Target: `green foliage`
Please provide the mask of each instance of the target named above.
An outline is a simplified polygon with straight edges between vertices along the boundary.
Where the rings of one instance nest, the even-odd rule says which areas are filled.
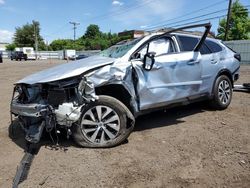
[[[87,28],[87,29],[85,33],[85,37],[91,39],[93,39],[100,36],[101,34],[100,29],[99,31],[99,27],[98,25],[90,24]]]
[[[103,50],[117,43],[122,40],[125,40],[131,37],[127,36],[123,37],[120,37],[116,34],[108,33],[104,33],[99,30],[99,26],[97,25],[92,24],[88,26],[86,31],[84,35],[75,41],[68,39],[62,39],[54,40],[50,45],[50,46],[52,50],[59,50],[70,49],[81,50],[85,49],[86,50]]]
[[[50,45],[51,48],[56,51],[56,50],[71,49],[73,48],[73,40],[67,39],[57,39],[59,40],[54,40]]]
[[[95,35],[95,37],[91,36],[92,37],[87,37],[86,35],[81,38],[85,41],[85,49],[88,50],[103,50],[119,42],[119,41],[126,40],[130,38],[130,36],[120,37],[116,34],[108,33],[104,33],[100,32],[99,34]]]
[[[122,40],[128,39],[130,37],[120,37],[116,34],[109,33],[105,33],[101,32],[98,25],[92,24],[88,26],[84,35],[76,40],[66,39],[60,39],[54,40],[48,47],[44,42],[43,38],[40,35],[40,23],[33,20],[31,24],[27,23],[21,27],[17,27],[14,36],[14,40],[13,44],[8,45],[7,48],[9,50],[13,50],[17,47],[33,47],[35,50],[35,36],[37,36],[38,44],[38,50],[55,50],[74,49],[79,51],[84,49],[87,50],[103,50],[113,45]]]
[[[250,37],[250,19],[248,16],[248,9],[245,8],[239,1],[240,0],[236,0],[232,5],[231,15],[230,19],[228,35],[228,40],[238,40],[249,39]],[[219,25],[217,38],[224,40],[226,27],[226,18],[224,18],[220,21]]]
[[[56,51],[59,50],[69,49],[82,50],[84,46],[82,43],[82,41],[78,40],[75,41],[70,39],[57,39],[59,40],[54,40],[50,45],[50,47],[51,49]]]
[[[42,37],[40,35],[40,26],[39,22],[35,21],[32,21],[32,24],[27,23],[21,27],[17,27],[14,36],[14,44],[18,47],[31,47],[35,48],[35,34],[37,35],[38,45],[38,49],[41,50],[45,50],[46,48],[46,46],[44,42]]]
[[[6,49],[8,51],[14,51],[16,47],[17,46],[13,43],[8,45],[7,44]]]

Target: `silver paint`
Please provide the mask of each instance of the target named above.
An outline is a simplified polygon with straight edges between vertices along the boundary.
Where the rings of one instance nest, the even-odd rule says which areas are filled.
[[[17,84],[19,84],[23,83],[33,85],[31,84],[44,83],[51,82],[60,80],[80,75],[87,71],[103,66],[110,64],[112,64],[115,59],[111,58],[108,58],[100,56],[91,56],[91,57],[67,63],[47,69],[31,75],[26,77],[23,79],[18,81]]]
[[[119,58],[110,58],[99,56],[95,56],[87,58],[74,62],[61,65],[29,76],[17,82],[17,84],[23,83],[31,85],[34,84],[51,82],[82,75],[96,88],[102,86],[113,84],[122,85],[128,92],[131,96],[130,104],[134,110],[134,115],[144,110],[146,110],[167,105],[177,101],[184,101],[190,98],[198,96],[211,96],[214,81],[220,70],[226,69],[232,73],[239,74],[239,62],[234,57],[234,53],[227,48],[218,40],[208,39],[213,41],[220,45],[223,49],[221,52],[204,55],[201,55],[200,52],[181,52],[178,43],[176,43],[177,53],[166,54],[155,58],[155,63],[152,70],[148,71],[144,70],[142,66],[142,59],[130,59],[131,55],[144,43],[158,34],[151,34],[146,36],[136,43],[126,54]],[[138,80],[137,84],[133,78],[133,72]],[[175,42],[178,41],[173,37]]]

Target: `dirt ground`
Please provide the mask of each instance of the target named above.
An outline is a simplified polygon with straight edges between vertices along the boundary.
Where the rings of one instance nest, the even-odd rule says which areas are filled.
[[[130,136],[127,143],[111,149],[87,149],[76,146],[73,141],[61,136],[59,142],[64,147],[55,151],[46,145],[42,146],[39,152],[34,159],[27,179],[19,187],[145,187],[250,187],[250,93],[234,92],[233,100],[229,108],[223,111],[214,111],[208,108],[204,103],[200,103],[172,109],[162,112],[158,112],[139,117],[136,122],[136,129]],[[31,73],[53,66],[63,62],[45,60],[38,62],[11,62],[6,60],[0,66],[0,183],[0,187],[10,187],[18,165],[24,154],[24,145],[23,138],[11,139],[8,134],[8,128],[10,124],[9,106],[14,82]],[[250,66],[241,66],[241,78],[237,83],[250,82]],[[17,130],[16,135],[22,135]]]

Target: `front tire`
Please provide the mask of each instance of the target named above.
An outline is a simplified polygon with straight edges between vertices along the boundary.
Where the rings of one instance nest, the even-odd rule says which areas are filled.
[[[212,106],[217,109],[220,110],[226,109],[230,104],[231,103],[232,95],[232,84],[229,78],[225,75],[220,75],[216,80],[213,90],[213,94],[214,96],[211,102]]]
[[[106,96],[99,96],[99,99],[94,102],[92,102],[85,106],[82,112],[81,118],[77,124],[73,126],[73,136],[75,141],[81,146],[86,147],[99,148],[112,147],[120,144],[126,140],[132,131],[134,127],[134,123],[129,122],[127,117],[129,112],[131,116],[132,114],[125,105],[118,100],[112,97]]]

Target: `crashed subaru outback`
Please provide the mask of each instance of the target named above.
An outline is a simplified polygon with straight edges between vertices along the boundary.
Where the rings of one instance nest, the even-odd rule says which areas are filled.
[[[218,40],[207,38],[211,25],[208,23],[180,28],[181,30],[199,27],[205,27],[205,33],[200,37],[180,32],[176,29],[163,33],[152,33],[138,39],[122,42],[103,51],[98,55],[54,67],[26,77],[15,84],[11,106],[11,116],[16,118],[26,134],[25,138],[30,143],[39,143],[43,131],[49,132],[58,128],[66,128],[68,136],[72,134],[76,142],[83,147],[111,147],[122,143],[129,135],[133,129],[135,121],[134,117],[151,111],[176,105],[186,104],[199,100],[209,100],[218,109],[226,109],[231,102],[233,82],[239,78],[240,56],[228,48]]]

